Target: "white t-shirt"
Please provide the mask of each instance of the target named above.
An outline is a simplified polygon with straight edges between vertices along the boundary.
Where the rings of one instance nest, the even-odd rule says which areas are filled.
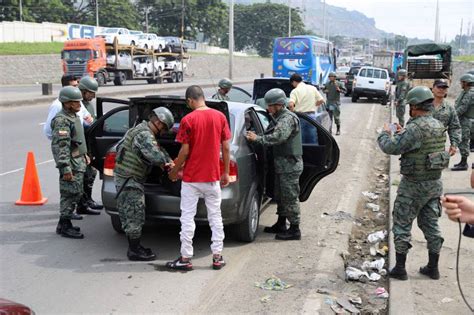
[[[52,134],[51,123],[56,114],[61,111],[62,107],[62,103],[57,99],[50,105],[47,119],[43,128],[43,131],[46,137],[50,140],[52,139]],[[80,111],[76,114],[78,115],[80,119],[82,124],[86,127],[90,125],[85,121],[84,117],[88,115],[90,115],[86,108],[85,107],[81,101],[81,106]]]

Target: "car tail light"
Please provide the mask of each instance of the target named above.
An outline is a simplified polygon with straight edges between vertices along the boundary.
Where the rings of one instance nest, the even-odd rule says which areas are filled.
[[[385,84],[385,90],[388,91],[389,91],[390,87],[390,83],[388,80]]]
[[[115,175],[114,174],[115,161],[116,157],[116,152],[108,152],[105,157],[104,165],[104,169],[103,171],[104,175],[111,176]]]
[[[230,183],[236,182],[238,178],[238,167],[236,162],[232,160],[230,162],[229,171]],[[224,172],[224,163],[222,157],[220,160],[220,173],[223,174]]]
[[[353,83],[352,84],[354,89],[356,86],[357,81],[354,77]]]

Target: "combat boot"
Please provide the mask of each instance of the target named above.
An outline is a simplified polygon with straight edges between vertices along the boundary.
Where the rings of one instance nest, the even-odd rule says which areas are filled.
[[[468,157],[462,157],[460,162],[461,163],[455,164],[453,168],[450,169],[453,171],[463,171],[468,169],[467,158]]]
[[[429,253],[429,260],[427,265],[423,267],[422,266],[419,270],[420,273],[429,277],[436,280],[440,279],[439,269],[438,268],[439,254],[433,253]]]
[[[99,203],[98,203],[92,199],[92,187],[87,186],[89,185],[84,185],[88,187],[84,187],[84,191],[86,198],[86,203],[90,209],[99,210],[103,209],[103,205]]]
[[[99,214],[102,212],[95,210],[89,208],[87,200],[84,195],[83,195],[80,201],[77,206],[76,210],[77,214],[97,215],[101,215]]]
[[[140,238],[131,239],[133,238],[128,237],[129,247],[127,252],[127,256],[129,260],[134,261],[151,261],[156,259],[156,255],[149,249],[145,248],[140,245]]]
[[[60,235],[61,233],[62,223],[61,219],[60,219],[57,225],[56,230],[56,234]],[[72,226],[72,227],[75,231],[80,232],[80,227],[76,226]]]
[[[67,219],[60,219],[61,228],[60,233],[61,236],[68,238],[79,239],[83,239],[84,237],[85,236],[74,228],[71,222],[71,220]]]
[[[287,231],[280,233],[278,233],[275,237],[275,239],[282,240],[301,240],[301,232],[299,228],[299,225],[295,224],[291,224],[289,229]]]
[[[336,135],[340,135],[340,125],[337,125],[337,128]]]
[[[278,218],[277,222],[273,225],[269,227],[265,227],[264,230],[265,233],[274,233],[274,234],[286,232],[287,231],[286,220],[286,216],[278,216]]]
[[[408,278],[407,273],[405,268],[406,258],[407,255],[405,254],[396,253],[396,263],[395,267],[391,270],[390,269],[389,275],[391,278],[395,278],[401,280],[407,280]]]

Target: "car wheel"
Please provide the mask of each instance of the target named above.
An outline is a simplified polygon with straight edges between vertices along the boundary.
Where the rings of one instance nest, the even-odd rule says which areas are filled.
[[[260,210],[260,199],[258,191],[255,189],[251,192],[250,201],[248,205],[246,205],[249,210],[248,211],[247,216],[244,221],[236,226],[236,236],[238,240],[246,242],[252,242],[255,238],[257,234],[259,222]]]
[[[126,81],[126,77],[124,72],[117,72],[114,79],[114,84],[119,86],[124,85]]]
[[[154,84],[158,82],[158,80],[156,79],[147,79],[147,83],[150,84]]]
[[[177,80],[178,82],[182,82],[183,80],[183,73],[182,72],[178,72],[177,75]]]
[[[171,53],[172,53],[172,47],[170,46],[168,46],[167,49],[168,52]]]
[[[135,46],[135,41],[131,41],[130,45],[133,46]]]
[[[146,49],[148,49],[148,45],[146,43],[144,46],[144,49],[148,50]]]
[[[383,97],[381,100],[381,105],[387,105],[388,99],[388,97]]]
[[[176,72],[172,72],[171,75],[171,82],[175,83],[176,81],[177,83],[177,74]]]
[[[148,74],[147,69],[144,69],[143,72],[143,76],[146,76],[144,77],[148,76]]]
[[[98,73],[97,74],[97,81],[99,86],[102,86],[106,84],[106,81],[104,73],[100,72]]]
[[[123,231],[122,225],[120,219],[118,215],[112,214],[111,217],[111,223],[113,228],[117,233],[124,234],[124,229]]]
[[[353,93],[351,100],[353,103],[356,103],[358,99],[358,96]]]
[[[160,45],[159,44],[157,51],[160,53],[163,51],[163,47]]]

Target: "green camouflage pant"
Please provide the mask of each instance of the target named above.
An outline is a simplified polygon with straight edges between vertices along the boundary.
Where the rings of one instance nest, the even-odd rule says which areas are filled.
[[[73,172],[73,181],[64,181],[61,175],[59,180],[60,200],[60,217],[64,219],[70,219],[75,207],[79,202],[83,193],[83,179],[84,173],[80,172]]]
[[[462,157],[468,157],[470,153],[470,140],[471,134],[470,136],[471,123],[470,119],[464,117],[460,119],[460,122],[462,130],[462,138],[461,142],[459,146],[460,152]]]
[[[128,183],[117,198],[117,206],[122,227],[127,236],[134,239],[141,237],[142,230],[145,220],[145,198],[143,190],[133,185],[129,186]],[[117,191],[120,189],[121,185],[116,185]]]
[[[87,205],[87,201],[92,198],[92,192],[93,186],[97,173],[96,169],[91,166],[92,165],[87,165],[86,170],[84,174],[83,188],[84,192],[81,199],[81,204],[88,206]]]
[[[277,209],[277,214],[281,216],[286,216],[291,224],[300,224],[300,212],[299,195],[300,193],[299,178],[301,174],[301,170],[296,172],[275,174],[275,198],[278,202]]]
[[[327,105],[329,110],[328,111],[332,122],[333,117],[335,122],[336,126],[340,126],[340,104],[335,103]]]
[[[406,104],[404,104],[402,105],[396,106],[396,116],[398,120],[400,125],[403,126],[405,125],[405,118]]]
[[[438,220],[442,212],[439,198],[442,194],[442,184],[441,180],[432,180],[416,182],[407,180],[403,177],[400,183],[394,205],[393,212],[393,229],[395,248],[397,253],[406,254],[412,246],[410,245],[412,224],[416,217],[418,226],[422,231],[427,241],[427,247],[429,252],[434,253],[439,253],[444,240],[441,236],[441,233],[438,224]]]

